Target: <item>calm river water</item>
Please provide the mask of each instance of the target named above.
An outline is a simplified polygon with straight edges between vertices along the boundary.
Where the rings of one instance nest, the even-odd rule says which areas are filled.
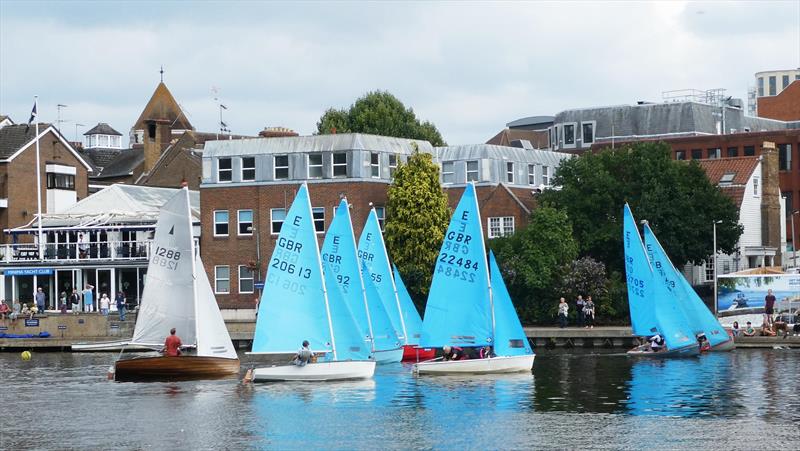
[[[587,447],[613,449],[800,449],[800,371],[800,350],[745,350],[681,360],[636,360],[620,354],[539,351],[532,374],[492,377],[415,377],[402,365],[379,366],[374,380],[329,384],[266,384],[246,387],[235,380],[168,383],[117,383],[107,381],[105,374],[115,354],[35,353],[32,361],[23,362],[17,353],[0,353],[0,448],[5,449],[381,449],[578,449]]]

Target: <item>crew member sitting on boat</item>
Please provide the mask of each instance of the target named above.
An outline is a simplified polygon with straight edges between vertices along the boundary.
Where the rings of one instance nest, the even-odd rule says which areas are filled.
[[[660,334],[656,334],[649,338],[650,346],[650,352],[660,352],[664,350],[664,339]]]
[[[462,360],[465,356],[463,349],[459,347],[444,346],[443,351],[442,360],[449,361]]]
[[[165,339],[164,347],[161,352],[166,356],[171,357],[176,357],[181,355],[181,351],[180,348],[182,345],[181,339],[176,335],[176,329],[172,328],[170,331],[170,335]]]
[[[491,346],[487,345],[480,349],[479,355],[481,359],[495,357],[495,355]]]
[[[312,361],[313,355],[312,351],[309,348],[309,343],[306,339],[302,342],[302,346],[294,357],[292,363],[298,366],[304,366]]]
[[[706,352],[711,350],[711,346],[705,334],[706,333],[701,333],[696,336],[699,346],[700,352]]]

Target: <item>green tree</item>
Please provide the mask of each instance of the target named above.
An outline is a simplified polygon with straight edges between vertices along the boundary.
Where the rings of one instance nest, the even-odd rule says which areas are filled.
[[[566,210],[572,223],[575,239],[579,243],[581,255],[587,255],[605,263],[608,268],[619,273],[623,272],[622,211],[624,203],[628,202],[637,220],[647,219],[676,267],[687,262],[700,262],[712,254],[712,221],[722,221],[717,227],[718,251],[733,252],[743,229],[738,223],[738,210],[733,201],[712,184],[696,162],[681,162],[670,159],[670,147],[663,143],[639,143],[612,150],[608,149],[563,161],[553,182],[562,189],[545,191],[540,197],[540,203]]]
[[[317,134],[357,132],[404,138],[427,140],[434,146],[442,146],[446,145],[440,133],[434,125],[427,121],[420,122],[411,108],[406,108],[404,104],[388,91],[374,91],[366,94],[358,99],[346,110],[329,109],[325,112],[317,123]]]
[[[422,306],[429,290],[437,256],[449,223],[450,215],[447,197],[442,190],[439,180],[439,168],[432,160],[432,155],[415,150],[408,160],[406,164],[399,163],[393,181],[388,190],[387,217],[384,234],[388,252],[401,274],[408,290],[417,305]]]
[[[555,315],[555,309],[559,295],[557,288],[565,267],[577,257],[578,247],[573,237],[572,227],[566,212],[548,207],[540,207],[532,212],[528,226],[508,237],[492,239],[488,244],[495,253],[506,283],[521,319],[525,323],[541,322]]]

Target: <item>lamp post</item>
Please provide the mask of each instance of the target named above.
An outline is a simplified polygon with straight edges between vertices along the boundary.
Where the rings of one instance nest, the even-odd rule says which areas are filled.
[[[716,318],[717,312],[717,301],[718,303],[717,294],[718,285],[717,278],[717,244],[716,225],[723,222],[720,220],[714,220],[713,223],[713,275],[714,283],[713,308],[713,312]]]

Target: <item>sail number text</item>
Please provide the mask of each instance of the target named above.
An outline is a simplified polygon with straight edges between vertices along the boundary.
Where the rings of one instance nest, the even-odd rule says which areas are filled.
[[[151,264],[163,267],[172,270],[176,270],[181,256],[181,252],[165,248],[158,246],[154,251],[151,260]]]

